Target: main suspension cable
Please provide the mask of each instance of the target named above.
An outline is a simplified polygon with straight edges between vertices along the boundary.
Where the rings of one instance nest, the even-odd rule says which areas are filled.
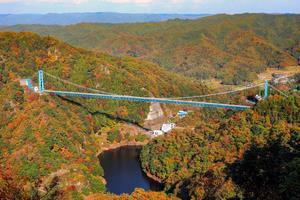
[[[57,77],[46,72],[43,72],[50,77],[63,82],[74,86],[82,89],[91,90],[89,91],[105,94],[112,94],[114,93],[110,93],[103,91],[102,91],[95,89],[83,86],[72,82],[61,78]]]
[[[204,95],[196,96],[179,97],[173,98],[166,98],[169,99],[186,99],[201,98],[215,96],[228,94],[235,93],[246,90],[252,89],[263,85],[265,83],[262,83],[254,86],[249,87],[245,87],[240,89],[229,91],[216,93]]]
[[[241,88],[241,89],[234,90],[223,92],[216,93],[204,95],[193,96],[177,97],[173,97],[169,98],[161,97],[163,99],[177,100],[184,99],[192,99],[199,98],[210,97],[214,96],[230,94],[240,92],[245,90],[249,90],[263,85],[265,83],[261,83],[254,86]],[[89,90],[93,92],[105,94],[115,95],[119,95],[117,94],[111,93],[104,91],[99,90],[83,86],[72,82],[58,77],[50,74],[46,72],[44,72],[46,75],[52,78],[63,82],[79,88]]]

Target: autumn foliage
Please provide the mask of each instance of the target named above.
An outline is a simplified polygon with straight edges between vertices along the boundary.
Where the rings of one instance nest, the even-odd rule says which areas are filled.
[[[228,199],[232,198],[269,199],[289,199],[299,195],[300,189],[295,180],[299,180],[299,141],[300,131],[299,127],[300,119],[300,98],[296,96],[285,98],[278,96],[272,96],[266,101],[261,102],[252,110],[236,113],[229,112],[217,122],[213,119],[206,118],[207,124],[198,119],[198,125],[195,130],[175,131],[168,135],[154,140],[142,150],[141,158],[144,170],[160,178],[165,184],[165,190],[185,199]]]

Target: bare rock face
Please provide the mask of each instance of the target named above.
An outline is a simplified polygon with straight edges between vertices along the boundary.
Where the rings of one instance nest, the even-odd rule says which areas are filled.
[[[146,120],[153,120],[163,117],[164,115],[163,111],[160,105],[160,103],[151,103],[150,108],[150,112],[149,112],[147,117]]]
[[[153,130],[156,129],[160,129],[162,123],[163,123],[165,116],[163,110],[160,105],[160,103],[151,103],[150,108],[150,110],[145,121],[144,125],[145,127]]]

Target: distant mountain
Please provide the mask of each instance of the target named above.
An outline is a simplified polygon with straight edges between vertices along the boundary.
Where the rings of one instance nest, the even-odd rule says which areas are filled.
[[[54,36],[79,47],[106,52],[117,56],[124,55],[128,55],[156,63],[166,68],[182,74],[200,79],[205,79],[216,78],[228,84],[239,84],[257,79],[257,74],[263,71],[268,67],[282,68],[284,66],[295,65],[300,62],[300,15],[279,15],[257,14],[241,14],[239,15],[218,15],[206,17],[196,20],[170,20],[165,22],[130,24],[79,24],[67,26],[56,26],[22,25],[10,27],[5,30],[12,31],[30,31],[38,33],[42,35],[49,35]]]
[[[196,19],[204,16],[208,16],[208,14],[146,14],[140,13],[142,14],[117,13],[103,12],[96,13],[66,13],[58,14],[60,13],[38,14],[0,14],[0,26],[3,25],[7,26],[21,24],[32,24],[55,25],[67,25],[79,23],[125,23],[148,22],[154,22],[165,21],[171,19]]]

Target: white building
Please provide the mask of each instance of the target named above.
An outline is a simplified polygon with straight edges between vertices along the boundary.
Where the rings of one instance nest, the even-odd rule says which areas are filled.
[[[176,125],[175,123],[166,123],[168,124],[163,124],[161,130],[166,133],[170,131],[177,126]]]
[[[38,93],[37,92],[39,91],[39,89],[36,85],[34,88],[34,92]]]
[[[20,81],[20,85],[23,86],[28,86],[29,84],[29,79],[21,79]]]
[[[185,118],[188,114],[188,112],[186,111],[182,111],[182,110],[178,112],[177,115],[178,116],[181,118]]]
[[[20,85],[22,86],[26,86],[30,89],[33,90],[34,89],[32,83],[31,79],[20,79]]]
[[[164,135],[164,132],[160,130],[154,130],[153,133],[154,138],[155,137],[159,136]]]
[[[263,100],[263,99],[260,95],[256,95],[255,98],[258,102],[259,101]]]

